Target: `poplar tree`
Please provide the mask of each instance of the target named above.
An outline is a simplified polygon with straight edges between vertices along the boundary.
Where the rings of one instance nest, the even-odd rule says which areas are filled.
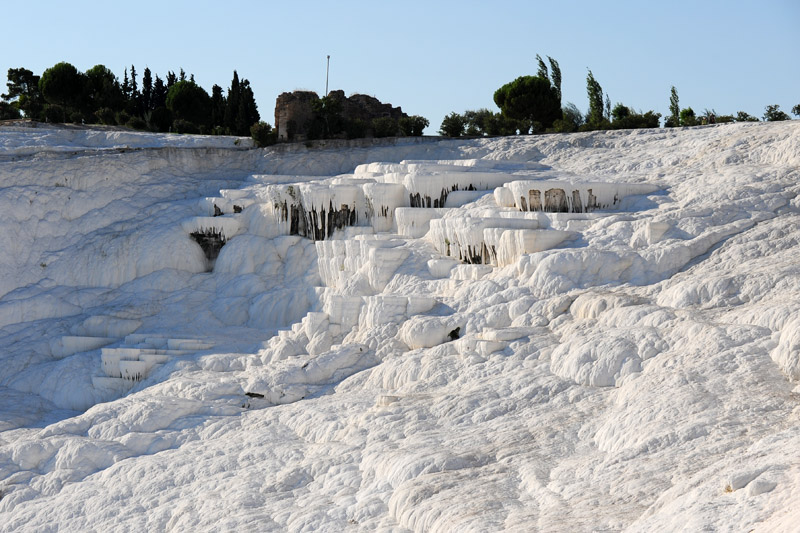
[[[592,127],[598,127],[602,124],[604,111],[603,92],[602,88],[599,83],[595,79],[591,70],[589,70],[587,78],[587,90],[589,102],[589,111],[587,117],[587,123]]]
[[[561,83],[562,79],[560,67],[557,61],[549,56],[548,55],[549,64],[550,62],[551,80],[552,84],[556,90],[558,97],[560,103],[562,96],[561,87]]]
[[[680,112],[679,99],[677,91],[675,86],[671,86],[671,91],[669,108],[670,112],[670,119],[665,122],[665,126],[669,126],[676,127],[680,124]]]
[[[546,65],[543,60],[539,54],[537,54],[536,57],[538,65],[537,77],[548,79],[549,77],[548,70]]]

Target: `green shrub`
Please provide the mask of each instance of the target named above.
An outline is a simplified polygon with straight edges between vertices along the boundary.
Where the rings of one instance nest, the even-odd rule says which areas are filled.
[[[252,125],[250,130],[252,139],[253,139],[257,146],[262,147],[268,146],[277,143],[277,132],[273,130],[271,125],[262,121]]]
[[[696,117],[695,113],[691,107],[681,110],[680,115],[680,122],[681,126],[685,126],[689,127],[698,125],[698,121]]]
[[[149,126],[152,131],[165,132],[169,131],[173,120],[171,112],[166,107],[158,107],[150,113],[148,123],[149,121]]]
[[[350,120],[346,120],[344,124],[344,131],[348,139],[354,139],[367,137],[366,136],[368,128],[366,122],[360,119],[352,119]]]
[[[448,137],[460,137],[464,135],[467,122],[467,120],[464,116],[454,112],[452,112],[444,118],[439,131],[440,135]]]
[[[429,126],[429,121],[425,118],[421,116],[413,115],[415,116],[403,117],[398,121],[398,123],[402,136],[422,136],[425,128]]]
[[[374,137],[385,137],[396,136],[398,132],[398,122],[390,117],[381,117],[372,120],[371,124]]]
[[[125,111],[121,111],[116,114],[115,118],[117,124],[127,124],[131,117],[132,116]]]
[[[780,109],[779,105],[768,105],[765,109],[765,113],[763,117],[765,121],[783,121],[791,119],[788,114],[784,112]]]
[[[21,118],[21,113],[19,109],[14,105],[8,102],[4,101],[0,101],[0,120],[4,120],[15,119]]]
[[[199,130],[197,126],[193,123],[183,119],[176,119],[172,125],[172,131],[177,133],[186,134],[198,134]]]
[[[614,119],[610,126],[610,129],[627,129],[650,128],[659,128],[661,114],[651,110],[644,113],[637,113],[632,111],[627,107],[619,103],[612,112]]]
[[[738,111],[735,120],[738,122],[758,122],[759,120],[758,118],[748,114],[747,112],[742,111]]]
[[[115,114],[111,108],[105,107],[97,110],[94,114],[99,123],[107,125],[116,125]]]
[[[44,111],[45,121],[52,123],[62,123],[65,119],[65,111],[63,107],[57,104],[50,104],[45,106]]]
[[[143,118],[136,116],[130,118],[126,125],[128,127],[137,130],[148,130],[148,124]]]

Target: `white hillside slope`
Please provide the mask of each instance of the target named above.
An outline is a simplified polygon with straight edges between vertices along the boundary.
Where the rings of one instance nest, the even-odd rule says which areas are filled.
[[[356,148],[245,150],[246,140],[45,129],[0,129],[0,531],[459,531],[797,531],[800,519],[800,121],[461,141],[405,140]]]

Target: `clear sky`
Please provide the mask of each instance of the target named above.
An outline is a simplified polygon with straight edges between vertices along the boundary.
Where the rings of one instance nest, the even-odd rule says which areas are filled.
[[[677,88],[682,108],[690,106],[699,114],[706,109],[731,115],[740,110],[761,117],[767,104],[779,104],[787,114],[800,99],[800,0],[648,0],[599,2],[595,0],[393,1],[274,1],[136,0],[131,2],[80,0],[1,3],[2,22],[0,37],[0,71],[4,85],[8,68],[25,67],[37,74],[63,60],[83,71],[102,63],[122,79],[123,69],[134,64],[140,79],[145,67],[164,78],[167,71],[183,69],[210,93],[213,83],[228,89],[234,69],[252,84],[262,119],[274,124],[274,101],[281,92],[303,89],[325,92],[326,56],[330,55],[330,89],[368,94],[431,120],[427,133],[435,135],[445,114],[486,107],[496,111],[492,95],[497,88],[519,76],[536,73],[535,54],[554,57],[561,65],[563,100],[587,111],[586,76],[589,68],[614,104],[620,102],[636,109],[668,113],[670,86]]]

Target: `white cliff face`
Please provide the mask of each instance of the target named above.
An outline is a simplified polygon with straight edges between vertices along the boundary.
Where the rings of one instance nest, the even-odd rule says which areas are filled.
[[[800,165],[800,122],[457,141],[421,141],[349,149],[243,150],[229,139],[46,129],[0,129],[0,481],[0,531],[93,530],[441,531],[714,530],[792,531],[800,519],[798,391],[800,373],[797,169]],[[202,246],[217,246],[214,260]]]

